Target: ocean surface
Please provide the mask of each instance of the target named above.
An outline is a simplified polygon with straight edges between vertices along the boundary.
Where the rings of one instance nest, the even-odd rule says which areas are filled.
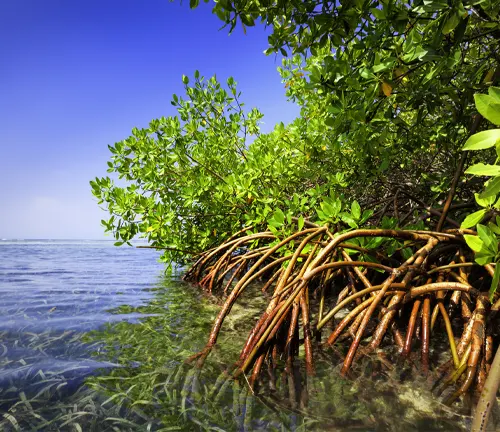
[[[155,286],[162,277],[165,265],[157,261],[161,253],[153,249],[141,249],[127,246],[117,247],[113,246],[113,241],[49,240],[0,240],[0,331],[25,332],[64,331],[82,331],[94,329],[105,323],[119,318],[105,311],[123,304],[137,305],[145,302],[152,295],[147,289]],[[129,319],[136,319],[140,316],[130,315]]]
[[[221,302],[202,294],[199,289],[181,281],[179,272],[167,276],[158,251],[125,246],[115,247],[112,241],[44,240],[0,240],[0,431],[60,431],[266,430],[315,430],[398,431],[465,430],[468,420],[456,413],[439,411],[432,395],[411,382],[394,384],[390,375],[372,379],[376,374],[368,367],[357,380],[342,379],[330,361],[318,361],[316,377],[306,377],[302,366],[298,363],[292,376],[277,377],[273,386],[257,395],[250,393],[247,387],[225,381],[227,367],[234,364],[251,324],[263,306],[252,293],[233,308],[234,320],[228,319],[218,345],[202,371],[186,368],[185,358],[202,349]],[[290,388],[309,389],[294,392]]]
[[[91,330],[102,328],[104,324],[119,321],[135,322],[149,314],[133,312],[117,314],[112,311],[123,304],[133,307],[146,304],[153,295],[151,289],[163,282],[165,265],[158,261],[160,253],[153,249],[140,249],[133,247],[115,247],[112,241],[66,240],[0,240],[0,420],[3,413],[10,422],[0,423],[0,429],[11,427],[15,430],[24,430],[23,419],[15,416],[15,405],[19,400],[35,393],[52,379],[64,384],[70,393],[79,387],[86,377],[103,368],[114,368],[118,364],[104,360],[96,360],[92,354],[99,348],[99,343],[91,344],[82,342],[82,335]],[[45,402],[53,402],[53,394],[45,398]],[[42,395],[38,395],[38,399],[43,401]],[[35,430],[47,430],[43,427]]]

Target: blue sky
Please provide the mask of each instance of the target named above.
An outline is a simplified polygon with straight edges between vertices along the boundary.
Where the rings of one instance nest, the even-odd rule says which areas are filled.
[[[247,30],[247,36],[239,27],[230,37],[216,16],[211,14],[211,6],[203,3],[195,10],[189,10],[189,1],[171,3],[166,0],[2,0],[0,7],[0,238],[105,238],[99,221],[107,216],[97,205],[90,191],[89,180],[106,174],[106,162],[109,158],[108,145],[128,137],[133,127],[145,127],[152,118],[176,114],[170,102],[173,93],[182,94],[181,74],[191,76],[196,68],[205,76],[216,74],[221,81],[233,75],[248,109],[256,105],[265,115],[263,130],[270,130],[277,121],[290,122],[298,113],[298,108],[287,101],[276,68],[282,59],[262,54],[267,45],[266,30],[261,26]]]

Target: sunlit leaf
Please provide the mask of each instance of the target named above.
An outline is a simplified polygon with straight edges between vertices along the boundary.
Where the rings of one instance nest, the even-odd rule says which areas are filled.
[[[466,142],[462,150],[477,150],[486,149],[495,146],[497,142],[500,142],[500,129],[490,129],[492,130],[483,131],[475,134],[470,137]]]
[[[496,125],[500,125],[500,104],[497,99],[489,95],[483,94],[476,94],[474,95],[476,107],[481,115],[488,120]]]
[[[482,241],[479,237],[472,235],[466,235],[468,234],[464,235],[464,238],[467,244],[472,250],[476,252],[480,252],[484,246]]]
[[[489,165],[481,163],[478,163],[468,168],[465,172],[465,173],[480,176],[496,176],[500,175],[500,165]]]

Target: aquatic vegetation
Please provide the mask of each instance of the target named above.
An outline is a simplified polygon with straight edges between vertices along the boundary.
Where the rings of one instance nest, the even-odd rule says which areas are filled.
[[[260,378],[260,391],[252,391],[243,377],[237,380],[229,379],[232,363],[252,326],[266,305],[266,300],[256,302],[263,284],[251,284],[235,306],[235,316],[229,316],[220,335],[221,344],[206,361],[203,369],[185,363],[185,359],[203,348],[206,336],[220,307],[216,298],[207,296],[191,285],[169,280],[153,290],[155,295],[146,305],[136,306],[147,315],[135,321],[116,321],[89,333],[71,333],[58,340],[59,335],[38,335],[38,341],[48,349],[63,350],[67,347],[78,346],[86,352],[93,351],[97,369],[90,369],[84,374],[80,368],[78,382],[72,382],[71,374],[63,373],[33,379],[33,374],[19,378],[18,385],[0,396],[2,408],[9,407],[0,424],[5,430],[159,431],[226,430],[306,431],[323,430],[396,430],[402,425],[408,430],[460,430],[464,428],[464,418],[434,404],[433,396],[421,385],[408,380],[402,382],[397,369],[387,370],[376,356],[356,363],[357,379],[341,379],[338,366],[332,369],[332,362],[338,363],[340,357],[331,351],[322,351],[315,360],[316,375],[307,375],[301,353],[291,366],[293,374],[277,367],[275,377],[266,374]],[[125,305],[109,311],[117,314],[134,312],[134,308]],[[33,392],[19,393],[19,388],[27,389],[27,383],[33,383]]]

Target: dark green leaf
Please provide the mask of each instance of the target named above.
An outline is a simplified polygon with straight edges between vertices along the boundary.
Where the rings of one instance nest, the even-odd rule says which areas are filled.
[[[490,302],[494,303],[493,302],[495,295],[499,288],[500,282],[500,263],[496,263],[494,274],[492,280],[491,286],[489,292],[489,296]]]

